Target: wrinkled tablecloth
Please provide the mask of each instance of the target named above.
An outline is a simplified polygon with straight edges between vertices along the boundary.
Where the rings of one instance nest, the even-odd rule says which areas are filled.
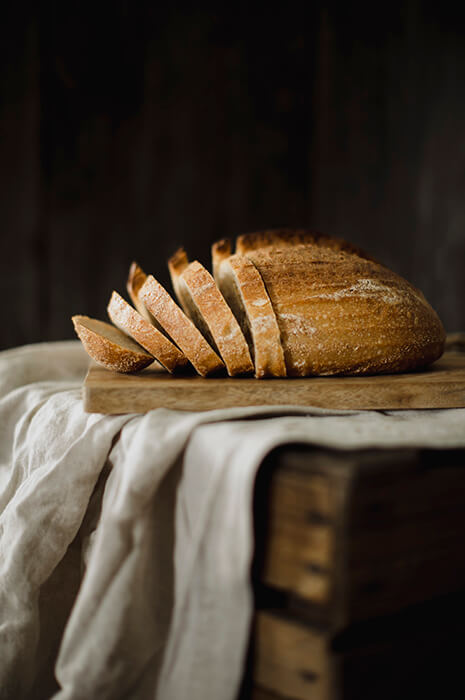
[[[143,415],[88,415],[82,409],[81,386],[89,361],[78,341],[26,346],[0,353],[0,698],[78,700],[130,698],[172,700],[229,700],[235,698],[241,680],[253,605],[249,576],[253,548],[252,497],[256,471],[265,455],[274,447],[288,442],[345,448],[378,447],[465,447],[465,409],[384,412],[326,411],[314,408],[243,408],[194,413],[160,409]]]

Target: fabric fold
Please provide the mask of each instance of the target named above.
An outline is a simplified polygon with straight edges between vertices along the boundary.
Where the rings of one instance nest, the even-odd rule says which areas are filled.
[[[60,700],[134,698],[168,700],[234,700],[240,684],[251,616],[253,612],[249,578],[253,546],[252,498],[256,473],[266,454],[279,444],[303,444],[346,449],[376,447],[465,448],[465,410],[373,412],[339,411],[290,407],[251,407],[195,413],[159,409],[143,415],[102,416],[83,412],[80,389],[89,360],[77,342],[30,346],[0,353],[0,698],[56,698]]]

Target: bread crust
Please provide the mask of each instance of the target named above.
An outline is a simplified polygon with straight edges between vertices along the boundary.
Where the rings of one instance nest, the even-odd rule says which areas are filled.
[[[236,316],[246,314],[243,323],[247,324],[245,330],[253,347],[255,374],[256,378],[271,377],[286,377],[286,369],[278,324],[272,305],[261,276],[251,260],[244,256],[238,255],[216,259],[216,271],[218,285],[233,310],[236,308]],[[236,300],[239,294],[241,303]],[[214,257],[216,251],[212,251]]]
[[[107,307],[107,312],[113,324],[136,341],[159,361],[169,372],[173,372],[177,367],[185,366],[188,361],[184,354],[165,336],[126,302],[117,292],[113,291],[111,298]]]
[[[153,324],[153,318],[139,297],[139,292],[147,276],[140,266],[134,261],[130,267],[126,286],[129,296],[134,306],[140,315],[147,321]]]
[[[223,368],[224,364],[192,322],[175,302],[168,293],[153,276],[149,274],[139,291],[139,297],[155,319],[183,352],[200,375],[206,376]]]
[[[253,373],[254,367],[246,340],[236,319],[217,286],[212,276],[199,261],[193,261],[184,270],[180,276],[178,282],[181,298],[186,297],[186,291],[195,306],[194,313],[198,313],[206,327],[224,362],[229,375],[234,376],[240,374]],[[191,319],[195,322],[194,314]],[[186,289],[183,291],[184,284]]]
[[[186,314],[189,315],[187,307],[182,296],[181,286],[179,283],[179,279],[184,270],[188,267],[189,263],[187,255],[183,247],[181,247],[168,259],[168,267],[173,288],[179,304],[180,304]]]
[[[230,256],[232,252],[230,239],[223,239],[216,242],[211,246],[212,264],[213,275],[216,281],[218,277],[219,267],[221,262]]]
[[[252,251],[260,249],[283,248],[293,247],[304,244],[312,244],[319,247],[326,248],[336,251],[343,251],[355,254],[364,259],[375,261],[370,255],[357,246],[340,238],[304,229],[281,228],[261,231],[241,235],[236,238],[236,253],[244,255]]]
[[[288,375],[295,376],[402,372],[419,368],[436,360],[443,352],[445,337],[444,329],[438,317],[420,292],[396,274],[383,266],[353,254],[315,245],[299,245],[280,249],[268,248],[248,251],[247,255],[260,272],[277,317]]]
[[[74,315],[72,319],[75,330],[87,353],[99,364],[109,369],[124,373],[130,373],[142,370],[154,361],[154,357],[121,331],[107,323],[81,315]]]

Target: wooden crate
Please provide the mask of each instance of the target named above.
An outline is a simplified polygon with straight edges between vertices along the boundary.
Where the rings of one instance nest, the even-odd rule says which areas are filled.
[[[423,683],[423,694],[434,686],[430,676],[451,678],[460,665],[454,657],[455,640],[464,621],[461,592],[465,590],[465,451],[375,450],[348,452],[282,448],[274,452],[263,465],[257,479],[255,495],[256,551],[253,572],[256,595],[256,609],[247,677],[242,697],[266,698],[279,697],[319,700],[346,700],[350,698],[415,698]]]

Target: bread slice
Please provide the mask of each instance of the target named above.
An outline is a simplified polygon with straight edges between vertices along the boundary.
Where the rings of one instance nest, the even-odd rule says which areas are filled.
[[[140,315],[147,321],[153,324],[153,318],[139,297],[139,291],[145,281],[147,276],[140,266],[135,262],[133,262],[130,267],[127,283],[127,289],[130,299]]]
[[[254,250],[261,249],[282,248],[293,247],[297,245],[308,244],[312,244],[324,248],[328,248],[335,251],[343,251],[352,253],[362,258],[375,261],[374,259],[359,247],[342,239],[317,232],[304,229],[294,229],[282,228],[251,233],[238,236],[236,243],[236,253],[244,255]]]
[[[81,315],[74,315],[72,319],[76,333],[82,342],[87,353],[99,364],[109,369],[124,373],[137,372],[146,367],[154,361],[154,357],[121,331],[110,324]]]
[[[212,246],[211,250],[213,275],[218,284],[218,277],[219,269],[221,262],[231,256],[232,253],[231,244],[229,239],[222,239],[222,240],[215,242]]]
[[[190,316],[189,311],[182,292],[182,286],[179,282],[180,277],[184,270],[188,267],[189,263],[187,255],[184,248],[180,248],[168,259],[168,267],[173,288],[177,299],[186,314]]]
[[[295,376],[400,372],[420,368],[436,360],[443,352],[445,333],[439,318],[419,291],[393,272],[382,266],[353,254],[315,245],[299,245],[280,249],[262,249],[249,251],[247,255],[259,271],[271,300],[278,322],[288,375]]]
[[[252,373],[254,369],[247,342],[235,317],[216,284],[212,276],[199,261],[195,261],[185,266],[188,261],[184,251],[178,251],[169,261],[170,272],[173,280],[173,284],[179,300],[188,315],[213,348],[221,355],[230,376]]]
[[[180,348],[200,375],[205,376],[221,369],[225,365],[208,343],[197,328],[154,277],[149,274],[139,291],[139,297],[158,323]]]
[[[145,319],[114,290],[106,310],[114,325],[135,340],[158,360],[169,372],[173,372],[175,368],[185,366],[188,361],[184,354],[163,334],[151,323]]]
[[[239,323],[247,340],[251,354],[254,360],[255,370],[255,377],[260,378],[269,376],[282,377],[286,376],[286,370],[283,351],[280,338],[280,333],[275,314],[260,274],[252,262],[247,257],[238,255],[229,256],[230,247],[227,241],[221,241],[212,247],[213,267],[217,284]]]

